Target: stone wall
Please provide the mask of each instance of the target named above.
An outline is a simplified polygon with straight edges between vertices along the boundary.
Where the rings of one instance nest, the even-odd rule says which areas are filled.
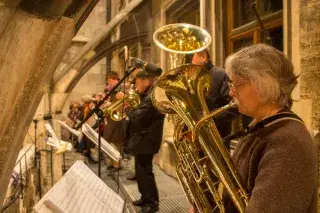
[[[312,125],[311,123],[313,129],[319,129],[320,123],[320,71],[320,22],[319,24],[320,18],[320,0],[301,0],[300,17],[300,26],[301,24],[300,33],[301,67],[301,98],[308,99],[312,99]]]
[[[69,106],[69,102],[72,100],[80,100],[81,97],[86,94],[93,94],[99,92],[103,92],[105,85],[105,60],[103,59],[92,67],[79,81],[72,91],[63,109],[63,113],[67,111]],[[102,27],[106,25],[106,0],[101,0],[103,1],[99,1],[86,20],[75,37],[75,38],[80,37],[85,37],[88,41],[92,40],[95,36],[101,29]],[[79,45],[73,55],[76,55],[82,46],[79,49]],[[76,47],[77,45],[75,42],[74,44]]]
[[[78,63],[70,73],[69,73],[56,84],[55,87],[54,95],[56,99],[54,99],[52,104],[57,106],[58,108],[62,110],[64,115],[68,114],[69,103],[73,100],[80,100],[83,95],[89,94],[93,94],[99,92],[103,92],[105,85],[105,60],[103,59],[92,67],[87,73],[83,75],[76,85],[69,94],[60,94],[64,93],[66,88],[75,75],[80,68],[83,63]],[[55,75],[59,74],[59,69],[67,63],[71,61],[71,59],[77,55],[83,46],[94,38],[96,34],[100,31],[102,27],[106,25],[106,0],[101,0],[103,1],[99,1],[86,20],[74,38],[57,70],[56,71]],[[58,104],[62,95],[68,95],[67,99],[64,101],[62,106]],[[89,58],[95,52],[90,52],[87,57]],[[84,62],[86,60],[86,56],[83,61]]]
[[[320,58],[320,0],[302,0],[300,7],[300,37],[301,71],[301,99],[313,100],[309,103],[312,103],[311,120],[310,125],[313,130],[319,130],[320,124]],[[318,195],[318,212],[320,212],[320,205],[319,201],[320,195],[320,189]],[[319,145],[320,140],[319,136],[314,138]],[[318,186],[320,183],[320,177],[318,174],[318,182]],[[320,161],[320,155],[319,157],[319,163]]]

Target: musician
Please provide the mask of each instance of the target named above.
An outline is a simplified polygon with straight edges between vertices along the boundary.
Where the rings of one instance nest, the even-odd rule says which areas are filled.
[[[121,121],[115,121],[110,118],[110,116],[106,116],[108,117],[105,117],[105,125],[103,131],[103,138],[110,143],[111,143],[115,146],[118,151],[121,151],[124,138],[125,138],[125,134],[123,130],[123,125]],[[117,84],[119,81],[119,77],[117,72],[113,71],[109,71],[108,73],[107,71],[107,87],[106,85],[105,93],[107,93],[113,89]],[[105,156],[107,164],[107,169],[111,171],[111,172],[115,172],[122,168],[121,167],[118,162],[116,162],[112,160],[107,156]],[[120,90],[120,88],[117,88],[109,97],[107,101],[109,102],[104,106],[107,107],[111,104],[118,100],[116,96],[116,95]]]
[[[206,49],[201,52],[195,53],[192,58],[192,64],[200,65],[208,69],[210,73],[211,77],[211,89],[206,99],[207,104],[209,111],[219,108],[226,105],[231,101],[231,97],[229,95],[229,89],[228,84],[229,78],[226,73],[223,69],[213,65],[212,61],[210,59],[211,57],[208,49]],[[235,113],[227,112],[222,114],[218,117],[214,118],[217,128],[222,138],[225,137],[231,133],[232,121],[235,117]]]
[[[93,158],[92,154],[91,149],[95,147],[93,143],[86,137],[84,135],[79,142],[78,149],[78,151],[83,153],[87,158],[88,162],[91,164],[97,163],[97,161]],[[95,99],[93,99],[91,95],[86,95],[81,98],[81,99],[83,103],[83,109],[82,115],[83,113],[83,118],[86,118],[94,106]],[[85,122],[91,127],[95,126],[96,120],[94,116],[92,116]]]
[[[226,71],[231,80],[230,87],[230,94],[238,105],[239,112],[254,118],[251,124],[248,135],[242,138],[234,151],[233,158],[237,170],[240,174],[241,180],[250,197],[248,205],[245,210],[246,213],[290,213],[294,212],[305,213],[316,213],[317,183],[317,149],[313,140],[306,127],[297,115],[290,110],[291,102],[291,94],[297,83],[297,77],[294,73],[292,64],[282,52],[266,44],[259,44],[244,48],[230,56],[226,60]],[[227,197],[226,212],[237,212]]]
[[[135,169],[138,187],[141,197],[139,200],[133,202],[133,205],[142,207],[141,212],[146,213],[150,213],[158,211],[159,197],[154,175],[153,172],[153,165],[152,163],[154,155],[159,152],[162,139],[164,115],[157,111],[153,104],[152,105],[151,94],[152,88],[155,81],[155,76],[146,72],[145,69],[136,74],[136,83],[135,83],[137,91],[141,94],[141,104],[136,108],[126,110],[129,120],[129,127],[128,127],[130,134],[128,148],[135,157]]]

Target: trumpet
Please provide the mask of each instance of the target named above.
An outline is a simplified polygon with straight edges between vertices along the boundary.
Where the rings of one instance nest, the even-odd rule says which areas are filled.
[[[132,83],[131,85],[127,95],[126,93],[123,98],[113,103],[103,110],[104,116],[105,117],[110,116],[111,119],[115,121],[120,121],[124,119],[127,116],[123,109],[124,109],[124,106],[129,107],[135,107],[139,105],[140,103],[140,98],[139,94],[135,91],[134,86]]]

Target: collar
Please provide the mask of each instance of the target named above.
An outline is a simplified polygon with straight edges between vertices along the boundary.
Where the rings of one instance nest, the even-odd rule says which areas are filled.
[[[211,67],[215,67],[214,66],[211,60],[208,60],[204,66],[207,70],[211,70],[213,68]]]
[[[249,132],[252,132],[257,131],[262,128],[266,127],[279,122],[280,121],[289,119],[296,120],[304,124],[304,123],[301,118],[292,112],[288,107],[285,107],[276,113],[276,114],[266,118],[256,123],[253,121],[251,122],[247,128]]]

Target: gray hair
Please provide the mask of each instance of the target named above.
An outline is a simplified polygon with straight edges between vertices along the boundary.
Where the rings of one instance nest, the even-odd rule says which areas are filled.
[[[298,76],[295,75],[292,63],[286,58],[285,54],[271,46],[264,44],[255,45],[243,48],[237,52],[227,57],[225,64],[228,76],[232,74],[243,78],[256,85],[261,99],[261,103],[265,103],[269,102],[276,103],[280,108],[287,105],[291,107],[292,102],[291,95],[294,88],[297,84],[297,80]]]

